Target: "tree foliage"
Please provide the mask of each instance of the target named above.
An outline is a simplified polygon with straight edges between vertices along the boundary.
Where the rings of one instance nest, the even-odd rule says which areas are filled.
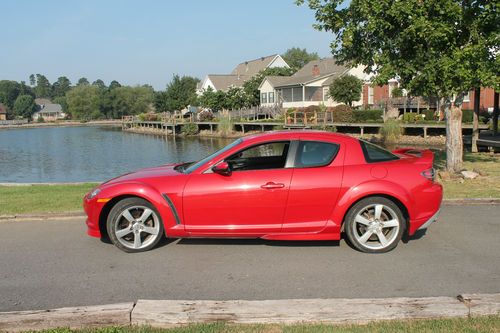
[[[114,118],[119,118],[125,115],[136,115],[136,114],[148,112],[154,100],[154,90],[149,86],[138,86],[134,87],[126,86],[118,87],[109,91],[111,102],[111,113],[108,113],[108,116]]]
[[[36,74],[36,85],[34,89],[37,98],[50,98],[52,94],[52,87],[49,81],[44,75],[40,74]]]
[[[315,11],[317,23],[316,28],[334,33],[334,39],[331,45],[332,53],[339,62],[353,66],[365,64],[367,73],[373,73],[375,83],[384,84],[391,78],[398,77],[403,88],[409,90],[412,95],[438,96],[442,101],[447,119],[447,168],[451,171],[457,171],[461,168],[462,158],[462,145],[460,121],[461,115],[461,104],[465,93],[475,87],[484,86],[499,88],[500,59],[496,56],[500,53],[500,21],[498,1],[480,0],[473,1],[453,0],[407,0],[403,1],[383,0],[353,0],[347,6],[343,0],[308,0],[308,6]],[[298,0],[297,4],[303,4],[305,0]]]
[[[57,79],[57,81],[52,84],[52,97],[61,97],[65,96],[67,92],[71,89],[71,82],[66,76],[62,76]]]
[[[36,110],[36,106],[34,102],[34,98],[30,95],[20,95],[16,98],[13,109],[14,116],[24,118],[31,118],[33,114]]]
[[[101,117],[99,91],[97,87],[88,85],[81,85],[75,87],[70,91],[66,94],[66,100],[68,108],[68,111],[72,118],[77,119],[83,119],[88,120],[93,119],[97,119]]]
[[[352,107],[352,103],[359,100],[361,96],[363,83],[363,81],[352,75],[343,75],[333,80],[333,81],[329,87],[329,92],[333,100],[346,104]]]
[[[171,81],[167,86],[165,92],[158,93],[155,97],[155,105],[158,111],[174,111],[183,109],[189,105],[195,105],[197,102],[196,87],[199,79],[193,77],[174,75]]]
[[[293,47],[288,49],[285,53],[281,55],[282,57],[294,71],[298,70],[308,63],[313,60],[317,60],[320,58],[316,52],[309,53],[305,48],[302,49],[298,47]]]

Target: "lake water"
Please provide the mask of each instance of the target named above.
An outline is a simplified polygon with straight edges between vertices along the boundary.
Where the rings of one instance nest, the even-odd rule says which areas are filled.
[[[8,129],[0,130],[0,183],[15,182],[100,182],[130,171],[169,163],[193,161],[198,160],[232,141],[227,139],[209,138],[177,138],[129,133],[125,133],[116,128],[84,126],[86,127],[59,127]]]

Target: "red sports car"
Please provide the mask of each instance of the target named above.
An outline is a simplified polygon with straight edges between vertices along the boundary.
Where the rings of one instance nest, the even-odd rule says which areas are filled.
[[[404,234],[412,235],[419,229],[427,228],[438,216],[442,198],[442,186],[434,181],[433,154],[430,150],[401,149],[390,152],[368,142],[344,135],[318,131],[278,131],[241,138],[198,162],[170,165],[140,170],[105,182],[84,197],[84,208],[87,214],[88,234],[95,237],[107,237],[120,249],[127,252],[140,252],[153,248],[162,237],[182,238],[199,237],[261,238],[271,240],[340,240],[342,230],[353,247],[364,252],[386,252],[396,247]]]

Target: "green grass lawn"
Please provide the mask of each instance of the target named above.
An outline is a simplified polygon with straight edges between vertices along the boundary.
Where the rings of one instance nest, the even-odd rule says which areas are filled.
[[[73,185],[44,185],[22,186],[0,186],[0,215],[5,215],[78,211],[82,211],[82,199],[85,193],[97,185],[93,183]],[[483,153],[465,153],[464,160],[464,168],[469,170],[477,169],[486,174],[473,180],[464,180],[460,178],[454,178],[447,180],[440,180],[444,187],[444,195],[446,199],[477,198],[500,198],[500,156]],[[445,163],[445,157],[443,152],[436,152],[435,167],[439,169],[444,169]]]
[[[72,211],[82,211],[82,200],[84,195],[91,189],[98,184],[89,183],[88,184],[68,185],[44,185],[22,186],[0,186],[0,215],[11,215],[18,214],[39,213],[63,212]]]
[[[466,152],[464,155],[464,161],[463,168],[471,171],[475,169],[479,170],[485,174],[485,176],[480,176],[475,179],[469,180],[458,178],[452,178],[448,180],[440,180],[444,188],[444,199],[482,198],[500,198],[500,154],[491,155],[487,153],[474,153]],[[438,152],[435,156],[435,167],[439,170],[444,170],[445,166],[445,152]]]
[[[80,330],[58,329],[54,330],[44,331],[46,333],[68,333],[72,332],[85,333],[349,333],[369,333],[376,332],[380,333],[399,332],[411,333],[416,332],[430,333],[433,332],[454,333],[471,332],[500,332],[500,316],[489,316],[485,317],[478,317],[469,319],[465,318],[455,319],[421,320],[391,321],[381,322],[364,325],[328,325],[324,324],[312,325],[305,324],[301,325],[237,325],[220,323],[191,325],[179,328],[159,329],[144,327],[107,328]]]

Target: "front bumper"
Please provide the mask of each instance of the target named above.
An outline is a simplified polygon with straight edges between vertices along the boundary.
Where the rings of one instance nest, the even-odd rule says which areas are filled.
[[[436,213],[427,220],[424,224],[420,226],[417,230],[421,230],[426,229],[433,223],[436,222],[437,219],[440,213],[441,209],[439,209]]]

